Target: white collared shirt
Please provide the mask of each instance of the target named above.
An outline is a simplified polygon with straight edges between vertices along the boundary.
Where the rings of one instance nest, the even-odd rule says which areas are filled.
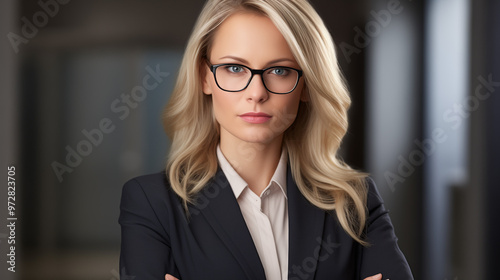
[[[217,146],[217,156],[221,168],[229,182],[237,200],[247,226],[251,235],[264,269],[267,280],[284,280],[288,279],[288,252],[289,248],[288,243],[289,238],[288,215],[288,208],[286,187],[287,161],[287,152],[283,150],[277,167],[267,187],[265,188],[260,197],[251,190],[248,185],[234,169]]]

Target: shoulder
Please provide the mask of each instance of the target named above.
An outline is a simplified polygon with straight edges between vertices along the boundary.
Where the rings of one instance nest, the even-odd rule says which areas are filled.
[[[165,172],[160,172],[156,173],[143,175],[133,178],[127,181],[124,185],[124,189],[146,188],[151,191],[157,191],[168,186],[168,183]]]
[[[371,177],[366,177],[367,195],[367,200],[366,205],[369,216],[368,219],[369,224],[373,218],[374,219],[379,216],[387,214],[389,212],[385,208],[383,199],[374,181]]]
[[[157,194],[164,193],[169,187],[168,181],[165,175],[165,171],[152,174],[144,175],[133,178],[126,182],[123,187],[123,193],[133,193],[137,194],[140,192],[147,194]]]
[[[375,182],[371,177],[367,177],[366,179],[367,195],[367,205],[369,209],[374,204],[378,204],[383,203],[383,201]]]
[[[140,203],[144,208],[148,205],[154,209],[168,205],[177,204],[179,203],[177,195],[172,190],[166,176],[165,172],[159,172],[157,173],[139,176],[131,179],[124,184],[122,191],[122,204],[136,204]]]

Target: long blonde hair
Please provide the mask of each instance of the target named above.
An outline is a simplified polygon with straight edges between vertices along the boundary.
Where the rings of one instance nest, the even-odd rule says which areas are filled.
[[[163,118],[164,127],[172,142],[167,163],[166,171],[171,187],[182,199],[186,208],[188,203],[193,203],[193,198],[210,180],[215,174],[218,167],[216,149],[219,139],[219,129],[212,110],[211,96],[202,93],[202,70],[204,59],[208,57],[211,40],[217,27],[228,17],[238,11],[253,11],[269,17],[283,35],[303,72],[308,101],[301,102],[295,122],[285,131],[283,143],[288,152],[292,175],[301,193],[314,205],[325,210],[334,210],[340,224],[351,237],[363,245],[362,235],[366,218],[366,199],[367,195],[366,174],[353,170],[336,155],[348,127],[347,112],[350,105],[350,98],[338,65],[332,38],[323,22],[312,6],[305,0],[208,0],[205,5],[198,19],[187,45],[176,84],[169,102],[165,108]]]

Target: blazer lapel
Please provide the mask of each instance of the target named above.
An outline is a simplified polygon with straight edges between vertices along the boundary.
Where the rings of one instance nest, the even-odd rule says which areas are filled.
[[[251,236],[249,232],[238,204],[230,185],[220,167],[214,178],[204,189],[201,193],[207,200],[199,205],[197,208],[204,216],[208,222],[238,261],[249,279],[265,279],[265,273],[256,249]]]
[[[320,248],[323,238],[323,230],[325,219],[325,212],[312,204],[301,194],[291,174],[290,166],[288,166],[287,177],[288,215],[289,213],[289,270],[288,279],[314,279],[315,272],[318,260],[318,253],[316,248]]]

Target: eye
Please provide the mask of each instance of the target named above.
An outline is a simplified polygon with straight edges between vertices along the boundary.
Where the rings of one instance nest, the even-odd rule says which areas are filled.
[[[280,76],[287,76],[289,73],[291,71],[285,68],[274,68],[272,69],[271,69],[270,73],[273,74]]]
[[[235,73],[240,73],[245,71],[245,68],[241,66],[237,65],[228,65],[224,67],[228,72]]]

